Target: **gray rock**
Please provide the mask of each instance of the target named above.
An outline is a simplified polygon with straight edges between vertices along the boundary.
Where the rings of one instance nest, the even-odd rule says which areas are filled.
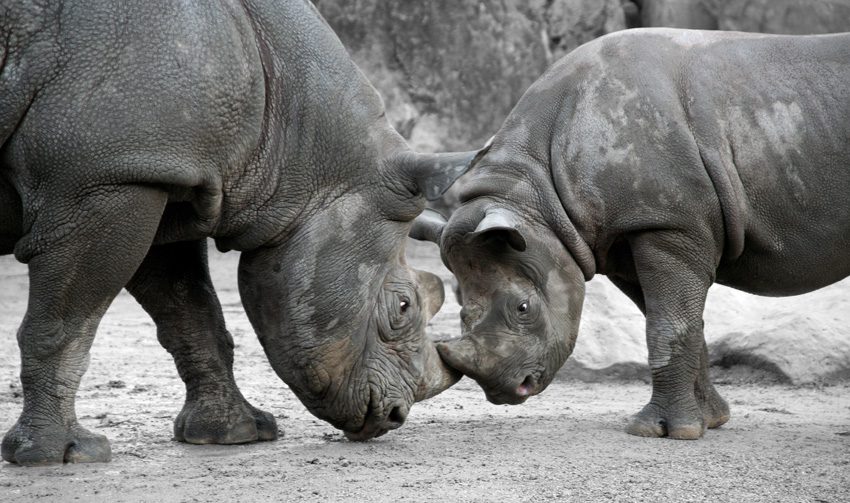
[[[637,10],[637,25],[647,27],[669,27],[699,29],[712,29],[783,34],[817,34],[842,32],[850,30],[850,0],[633,0]]]
[[[355,61],[385,98],[388,118],[415,148],[434,151],[450,147],[470,148],[482,145],[498,128],[526,88],[557,58],[581,44],[599,36],[626,27],[619,0],[437,0],[413,2],[398,2],[386,0],[315,0],[315,4],[335,30]]]
[[[850,279],[808,294],[793,297],[765,298],[717,285],[710,290],[704,317],[706,338],[712,365],[720,370],[738,365],[748,366],[774,375],[777,380],[795,384],[832,383],[850,381],[850,339],[847,328],[850,324]],[[643,316],[630,300],[605,278],[597,277],[588,283],[579,336],[574,352],[560,372],[560,376],[592,381],[614,377],[649,380]]]
[[[718,0],[722,4],[718,22],[720,29],[728,30],[786,34],[814,34],[844,32],[850,30],[850,0]]]

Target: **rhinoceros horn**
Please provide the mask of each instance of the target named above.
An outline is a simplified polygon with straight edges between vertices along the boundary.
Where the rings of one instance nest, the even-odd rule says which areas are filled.
[[[426,208],[414,221],[409,233],[409,237],[422,241],[428,241],[439,244],[441,235],[447,223],[446,218],[439,212],[430,208]]]
[[[436,344],[437,350],[441,358],[451,367],[467,375],[476,375],[480,368],[480,364],[479,360],[481,355],[475,345],[470,339],[462,338],[461,340],[451,343],[440,343]]]
[[[433,369],[425,374],[426,378],[422,384],[415,397],[416,401],[424,400],[433,396],[450,387],[456,383],[463,375],[460,370],[453,368],[445,363],[434,345],[428,345],[425,349],[425,353],[424,365],[426,369]],[[437,372],[432,370],[437,368]]]
[[[526,250],[527,245],[524,237],[520,229],[522,224],[520,219],[513,211],[503,208],[491,208],[486,211],[484,218],[479,223],[474,231],[465,235],[463,240],[468,244],[472,243],[480,239],[494,237],[504,240],[514,249],[521,252]]]
[[[490,147],[489,143],[480,150],[456,153],[439,153],[433,154],[413,153],[413,158],[406,161],[407,172],[413,179],[418,191],[424,195],[427,200],[434,200],[438,198],[462,175],[470,169],[486,154]]]

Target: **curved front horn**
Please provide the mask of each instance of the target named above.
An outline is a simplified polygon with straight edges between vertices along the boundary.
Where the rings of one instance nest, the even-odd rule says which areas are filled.
[[[490,147],[489,144],[480,150],[467,152],[426,154],[407,151],[397,158],[403,171],[413,182],[415,186],[415,192],[422,194],[429,200],[434,200],[438,198],[462,175],[470,169],[486,154]]]
[[[485,237],[494,237],[505,240],[514,249],[521,252],[526,250],[527,246],[526,240],[520,229],[522,222],[520,218],[512,211],[502,208],[492,208],[485,211],[485,216],[479,223],[474,232],[467,233],[464,237],[464,241],[468,244],[478,239]]]
[[[469,170],[479,154],[479,150],[469,152],[429,154],[417,154],[410,172],[414,179],[418,190],[429,200],[434,200],[440,197],[458,178]]]

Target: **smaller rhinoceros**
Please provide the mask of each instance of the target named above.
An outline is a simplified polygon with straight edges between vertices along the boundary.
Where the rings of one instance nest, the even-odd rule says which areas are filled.
[[[709,287],[715,282],[760,295],[794,295],[822,287],[850,275],[850,34],[797,37],[665,29],[641,29],[612,34],[582,46],[559,61],[529,89],[507,119],[478,165],[477,173],[460,194],[462,204],[445,225],[431,213],[414,225],[414,235],[439,240],[443,261],[458,278],[463,300],[461,341],[437,347],[446,362],[476,380],[494,403],[519,403],[544,389],[574,348],[586,282],[597,273],[606,275],[644,311],[653,389],[651,400],[627,425],[629,434],[695,439],[729,419],[729,409],[710,382],[703,330],[703,309]]]

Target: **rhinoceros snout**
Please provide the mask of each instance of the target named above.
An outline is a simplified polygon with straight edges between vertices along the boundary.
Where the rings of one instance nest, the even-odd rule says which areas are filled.
[[[452,343],[440,343],[436,345],[441,358],[450,367],[475,380],[482,388],[488,401],[495,404],[520,404],[539,391],[539,381],[533,374],[527,374],[519,372],[517,377],[508,377],[504,374],[492,371],[500,363],[495,360],[491,362],[468,340],[461,339],[460,341]]]
[[[521,404],[536,393],[537,387],[537,381],[530,375],[524,378],[518,385],[515,385],[516,379],[506,386],[489,386],[481,381],[476,380],[482,388],[488,401],[497,405],[502,405],[506,404],[511,405]]]
[[[408,406],[402,405],[397,405],[390,408],[389,413],[375,413],[372,411],[366,416],[363,428],[358,431],[344,431],[345,436],[352,441],[365,441],[382,435],[391,430],[399,428],[404,424],[409,410]]]

